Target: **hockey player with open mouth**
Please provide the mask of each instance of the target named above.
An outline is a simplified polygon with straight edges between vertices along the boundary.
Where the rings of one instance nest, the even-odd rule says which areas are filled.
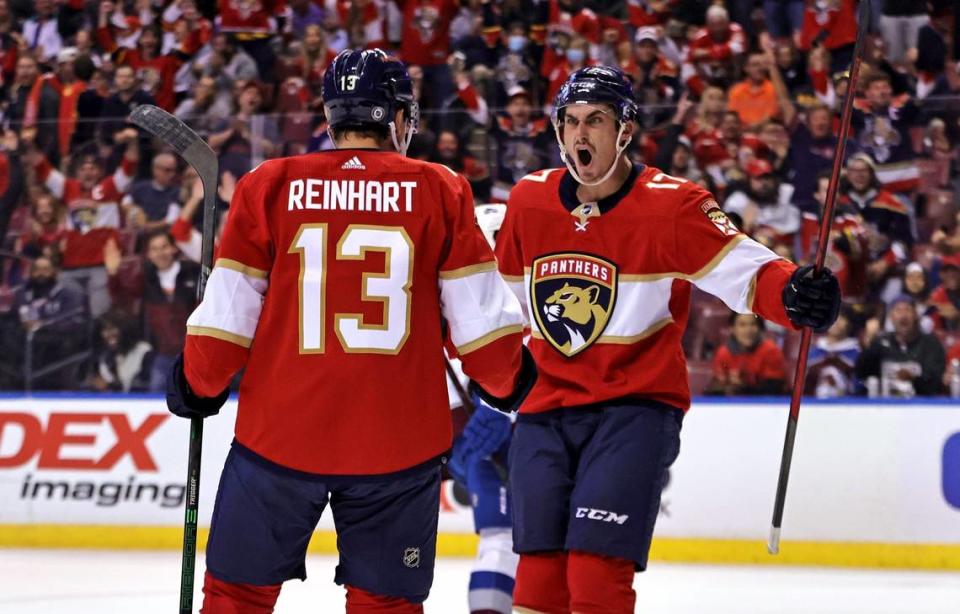
[[[733,311],[756,314],[785,326],[824,329],[836,319],[841,297],[836,279],[828,269],[815,276],[812,267],[797,267],[746,236],[728,219],[711,194],[691,182],[665,174],[656,168],[631,164],[625,151],[634,136],[637,108],[629,81],[620,69],[600,66],[577,70],[561,88],[554,103],[556,133],[566,168],[544,170],[523,178],[511,192],[505,220],[496,247],[500,269],[526,310],[531,330],[530,347],[540,376],[519,411],[509,455],[515,549],[520,555],[514,594],[514,607],[525,612],[594,614],[633,613],[636,598],[632,586],[635,572],[644,570],[667,471],[679,453],[681,421],[691,402],[682,343],[693,285],[722,299]]]

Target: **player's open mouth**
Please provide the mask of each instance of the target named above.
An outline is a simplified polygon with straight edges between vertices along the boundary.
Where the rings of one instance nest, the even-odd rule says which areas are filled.
[[[589,166],[592,160],[592,153],[587,149],[577,149],[576,152],[577,157],[580,163],[583,167]]]

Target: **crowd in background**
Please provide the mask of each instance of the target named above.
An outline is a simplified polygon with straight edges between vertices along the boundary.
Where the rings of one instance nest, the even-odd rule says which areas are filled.
[[[811,261],[837,139],[838,120],[858,30],[869,35],[826,261],[842,281],[845,308],[837,324],[814,340],[806,392],[820,396],[960,396],[960,216],[956,202],[960,137],[960,11],[952,1],[871,0],[869,23],[857,23],[857,0],[0,0],[0,390],[81,389],[107,391],[160,391],[164,374],[184,341],[186,319],[195,304],[202,186],[192,169],[125,120],[135,106],[150,102],[173,112],[204,136],[220,158],[220,203],[226,210],[237,179],[264,159],[332,148],[323,116],[321,85],[325,69],[342,48],[384,48],[408,64],[422,118],[409,155],[446,164],[469,179],[478,203],[505,201],[513,184],[531,171],[561,164],[550,118],[552,98],[571,71],[591,64],[619,65],[632,77],[641,111],[631,158],[711,189],[730,218],[746,233],[796,262]],[[782,394],[791,385],[799,335],[735,313],[706,295],[695,291],[686,348],[694,394]]]

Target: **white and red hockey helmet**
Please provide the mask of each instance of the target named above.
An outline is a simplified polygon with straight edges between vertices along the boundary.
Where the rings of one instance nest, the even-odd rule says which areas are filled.
[[[495,246],[496,235],[502,225],[506,212],[506,204],[482,204],[475,207],[475,211],[478,224],[491,247]]]

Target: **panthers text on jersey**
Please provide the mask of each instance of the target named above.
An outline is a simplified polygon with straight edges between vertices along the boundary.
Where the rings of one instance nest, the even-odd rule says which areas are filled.
[[[690,400],[686,363],[681,344],[688,317],[692,284],[718,297],[737,312],[754,312],[765,318],[791,327],[780,296],[795,266],[738,231],[709,192],[686,180],[671,177],[652,167],[635,167],[620,191],[595,203],[579,203],[576,194],[578,185],[565,169],[550,169],[527,176],[513,188],[496,249],[501,272],[523,304],[531,331],[529,346],[538,366],[539,377],[520,413],[535,413],[563,407],[588,405],[623,398],[647,398],[687,410]]]
[[[203,301],[189,319],[184,371],[193,390],[206,397],[221,392],[240,368],[246,366],[240,389],[236,436],[239,443],[281,466],[317,474],[344,475],[382,474],[402,470],[440,456],[451,446],[451,428],[445,381],[441,316],[466,372],[494,395],[508,396],[519,373],[523,317],[518,302],[497,271],[493,254],[477,224],[468,182],[443,166],[408,159],[392,152],[342,149],[266,162],[240,179]]]

